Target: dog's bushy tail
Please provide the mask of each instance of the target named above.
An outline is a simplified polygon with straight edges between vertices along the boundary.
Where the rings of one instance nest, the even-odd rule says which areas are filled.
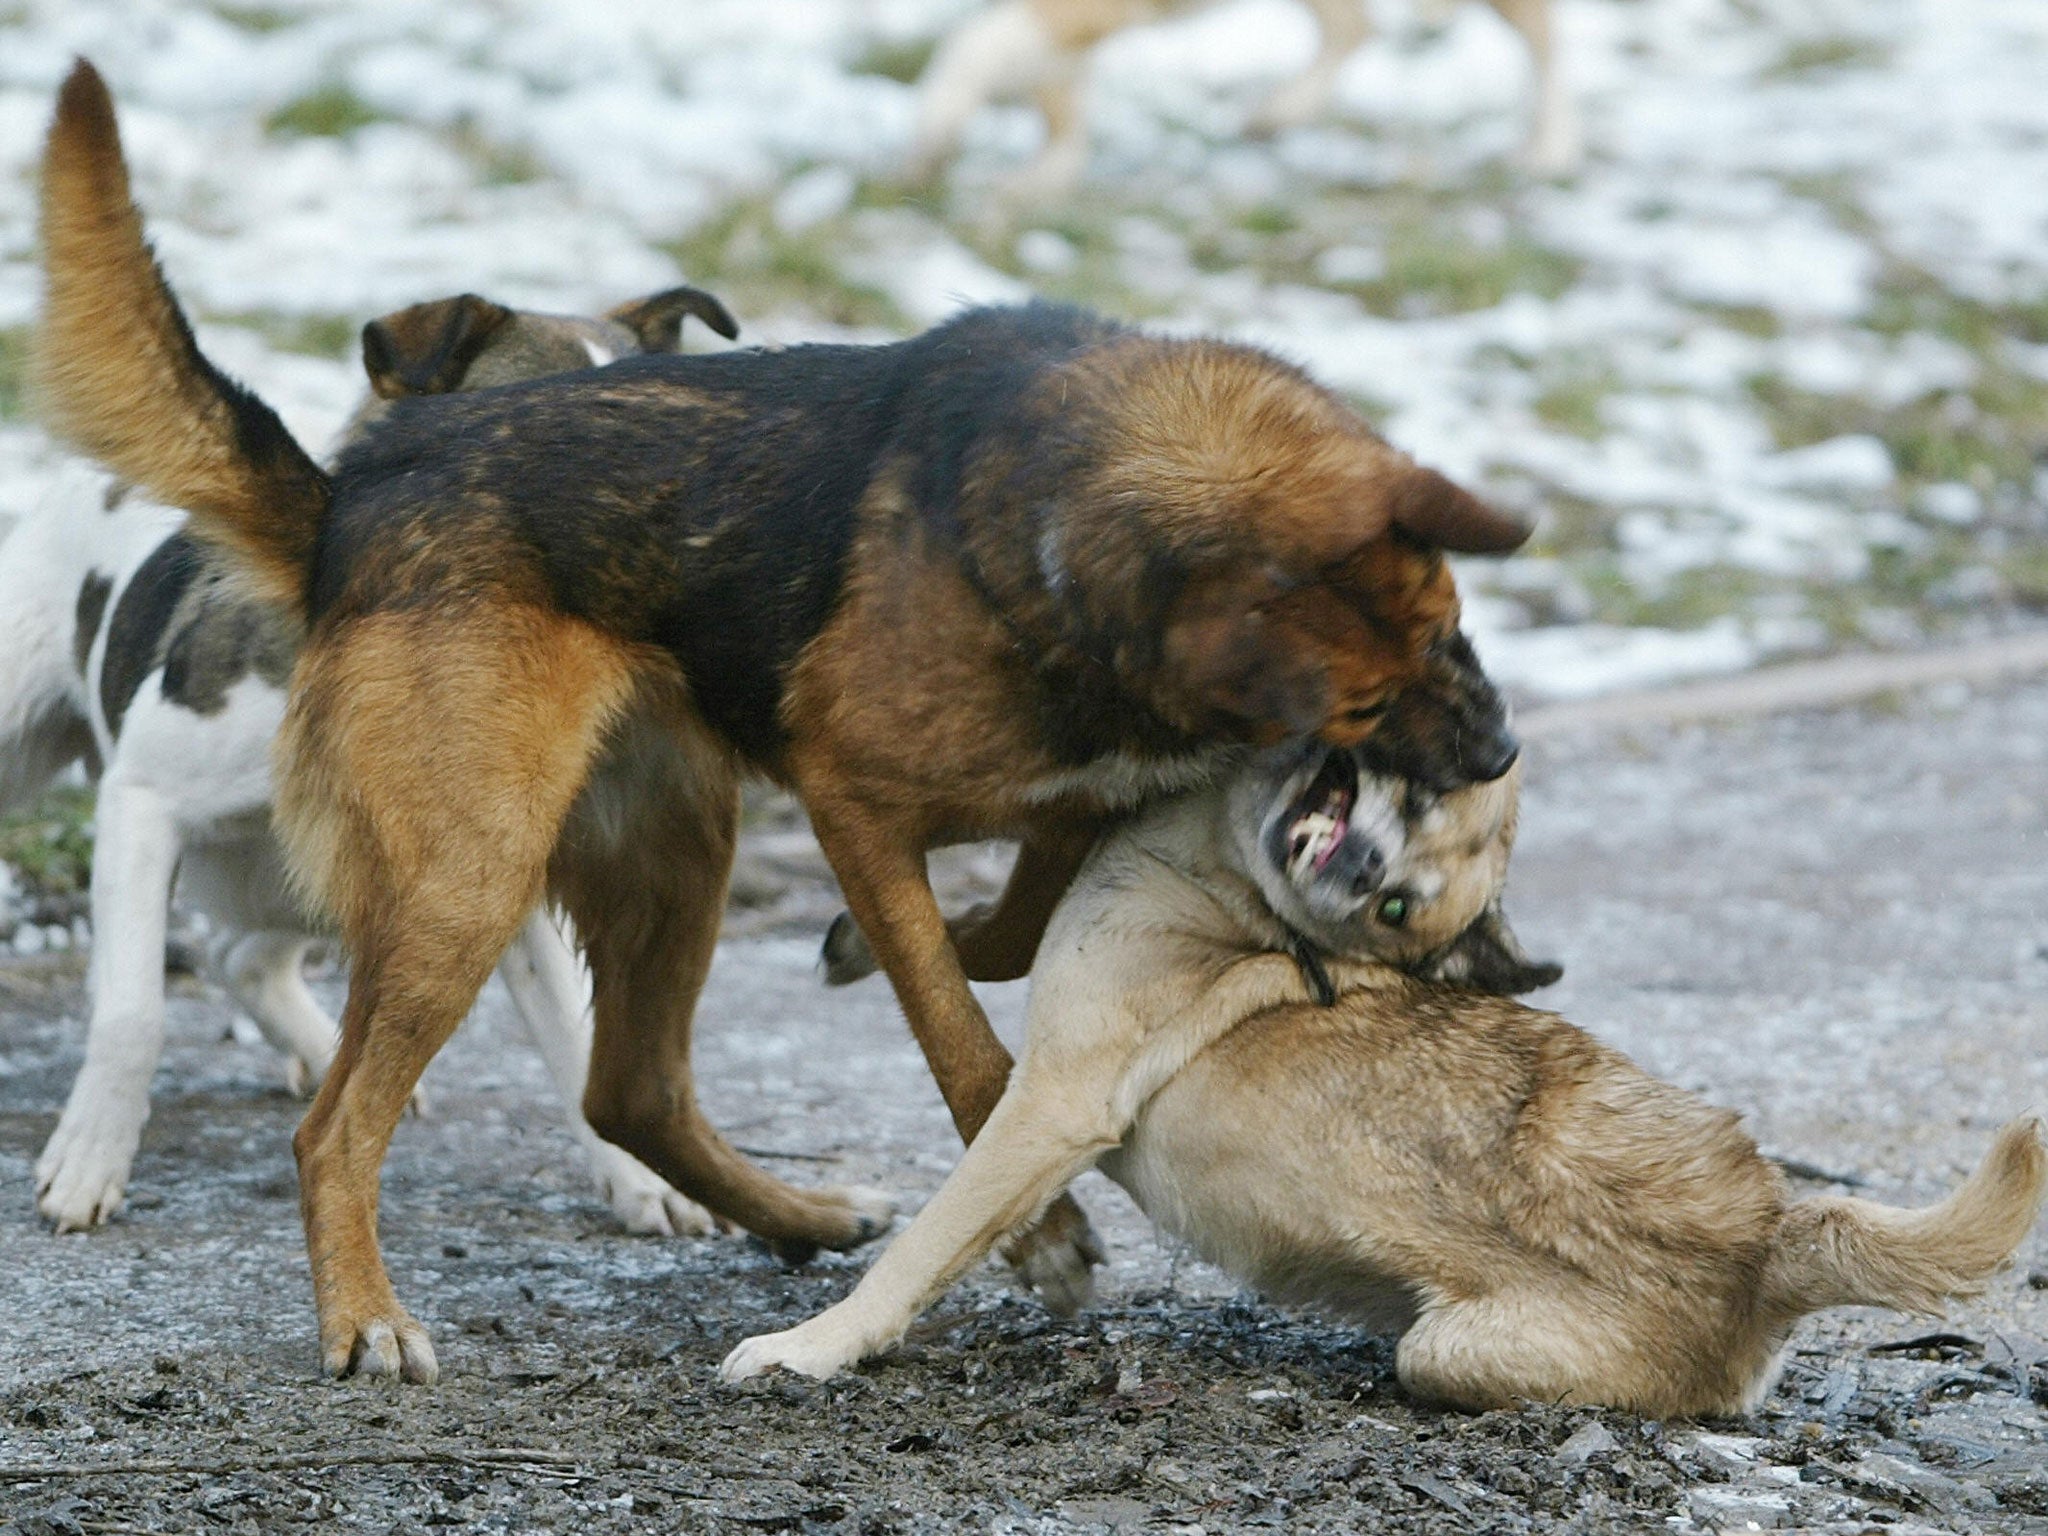
[[[1788,1319],[1831,1305],[1880,1305],[1904,1311],[1933,1312],[1948,1298],[1975,1293],[1990,1275],[2009,1260],[2039,1215],[2048,1183],[2048,1153],[2039,1119],[2028,1117],[2005,1126],[1980,1167],[1944,1201],[1926,1209],[1906,1210],[1848,1197],[1817,1198],[1792,1205],[1781,1218],[1775,1249],[1767,1263],[1762,1294],[1766,1303]]]
[[[328,500],[328,479],[265,403],[218,371],[203,355],[150,250],[134,205],[111,98],[96,69],[80,59],[61,88],[42,163],[42,234],[47,293],[35,351],[36,381],[45,420],[54,432],[158,499],[190,512],[192,532],[228,553],[260,597],[302,614],[315,536]]]

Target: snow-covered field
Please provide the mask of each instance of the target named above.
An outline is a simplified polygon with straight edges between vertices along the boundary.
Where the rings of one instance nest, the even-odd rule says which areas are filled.
[[[1095,61],[1094,154],[1082,189],[1060,205],[1019,214],[994,189],[1034,148],[1038,119],[1017,107],[986,112],[945,189],[908,200],[889,181],[909,137],[915,68],[963,0],[0,0],[0,517],[49,493],[60,456],[23,417],[20,358],[36,305],[33,171],[53,89],[76,52],[99,63],[120,99],[139,191],[165,261],[215,353],[324,441],[358,388],[349,345],[362,320],[405,303],[464,290],[549,308],[602,307],[687,276],[722,293],[755,339],[900,335],[971,301],[1046,292],[1168,328],[1217,330],[1272,346],[1357,398],[1401,446],[1544,520],[1528,555],[1465,572],[1471,618],[1494,670],[1528,695],[1573,695],[1838,644],[1892,644],[2023,620],[2048,590],[2048,3],[2020,0],[1558,0],[1565,68],[1586,120],[1589,161],[1569,182],[1531,183],[1509,168],[1527,83],[1520,46],[1487,8],[1469,4],[1426,26],[1409,4],[1378,0],[1379,36],[1351,60],[1329,119],[1265,144],[1242,137],[1247,111],[1311,49],[1308,15],[1289,0],[1237,0],[1111,40]]]

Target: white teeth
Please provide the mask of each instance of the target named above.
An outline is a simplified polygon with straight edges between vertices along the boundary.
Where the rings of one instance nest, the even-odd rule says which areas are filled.
[[[1344,823],[1337,819],[1318,812],[1312,812],[1299,819],[1293,827],[1289,838],[1294,850],[1288,862],[1287,872],[1290,879],[1298,881],[1315,870],[1317,862],[1325,850],[1341,838]]]

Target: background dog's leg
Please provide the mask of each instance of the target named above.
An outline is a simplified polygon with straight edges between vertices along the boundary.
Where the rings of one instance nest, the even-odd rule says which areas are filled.
[[[823,1378],[895,1343],[923,1309],[973,1263],[986,1256],[1001,1236],[1031,1219],[1102,1152],[1118,1142],[1121,1128],[1106,1121],[1107,1094],[1098,1092],[1013,1092],[1005,1096],[945,1183],[844,1300],[794,1329],[746,1340],[721,1364],[722,1379],[735,1382],[777,1367]]]
[[[150,1083],[162,1050],[165,1000],[163,958],[168,906],[180,842],[168,803],[154,789],[111,775],[100,788],[96,812],[97,838],[91,881],[95,936],[89,975],[91,1010],[84,1061],[57,1126],[36,1165],[38,1208],[62,1232],[95,1226],[118,1210],[149,1107]]]
[[[218,963],[221,979],[239,1004],[257,1024],[267,1041],[287,1058],[287,1082],[293,1094],[309,1095],[324,1077],[336,1051],[337,1027],[313,997],[303,978],[304,953],[316,940],[309,934],[271,930],[236,936]]]
[[[530,1037],[543,1056],[600,1191],[628,1231],[656,1235],[700,1235],[714,1230],[710,1214],[675,1190],[627,1152],[600,1139],[582,1116],[592,1042],[587,976],[555,917],[540,906],[528,916],[498,967]]]
[[[927,65],[918,86],[917,121],[906,176],[914,183],[934,180],[958,149],[965,127],[982,107],[999,98],[1020,95],[1036,88],[1043,73],[1059,60],[1050,35],[1029,0],[1004,0],[949,30]]]
[[[928,882],[921,828],[890,820],[833,791],[829,767],[806,776],[799,770],[800,790],[822,848],[840,882],[850,910],[891,983],[963,1140],[971,1143],[1006,1087],[1012,1062],[969,987]],[[1092,1290],[1091,1269],[1104,1257],[1100,1243],[1072,1196],[1063,1194],[1047,1211],[1041,1224],[1010,1243],[1005,1254],[1054,1311],[1072,1312],[1086,1303]]]
[[[1081,180],[1088,161],[1089,139],[1082,97],[1085,88],[1083,60],[1065,55],[1054,62],[1050,75],[1033,90],[1033,98],[1046,121],[1046,139],[1032,163],[1005,180],[1002,190],[1006,200],[1029,207],[1054,202],[1070,193]]]
[[[1253,114],[1246,127],[1253,135],[1267,135],[1300,127],[1316,120],[1325,112],[1344,62],[1370,37],[1371,27],[1363,0],[1308,0],[1319,29],[1317,53],[1303,72],[1279,86]]]
[[[768,1240],[786,1259],[806,1259],[819,1248],[853,1247],[885,1231],[894,1206],[872,1191],[794,1188],[749,1163],[705,1120],[696,1101],[690,1052],[694,1009],[710,965],[722,917],[738,819],[737,773],[731,755],[679,701],[656,717],[639,713],[614,733],[610,754],[577,808],[553,868],[553,887],[574,918],[594,978],[595,1032],[583,1109],[593,1129],[717,1214]]]
[[[999,901],[977,906],[946,923],[965,975],[972,981],[996,982],[1020,979],[1027,974],[1052,913],[1097,840],[1104,823],[1093,819],[1035,827],[1024,840]],[[871,947],[850,914],[842,913],[828,929],[823,952],[827,985],[844,985],[872,974],[877,966]]]
[[[1564,176],[1578,169],[1583,151],[1576,105],[1561,76],[1552,45],[1550,5],[1547,0],[1489,0],[1495,10],[1521,35],[1529,50],[1532,68],[1532,99],[1527,136],[1517,158],[1528,171],[1545,176]]]

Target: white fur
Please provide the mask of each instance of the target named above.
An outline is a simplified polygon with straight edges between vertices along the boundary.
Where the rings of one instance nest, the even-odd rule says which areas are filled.
[[[235,683],[222,710],[205,716],[163,698],[160,671],[143,679],[115,734],[99,704],[108,618],[139,565],[183,520],[182,514],[133,495],[106,511],[107,477],[80,472],[0,543],[0,809],[29,799],[80,754],[88,730],[104,767],[98,793],[91,905],[95,937],[88,978],[91,1009],[83,1064],[35,1171],[39,1211],[61,1232],[94,1227],[119,1210],[145,1118],[164,1031],[163,953],[173,885],[181,902],[206,914],[218,932],[209,967],[287,1061],[287,1081],[301,1093],[316,1085],[334,1056],[336,1027],[305,986],[300,962],[316,939],[289,895],[282,857],[269,827],[270,741],[283,714],[284,692],[252,675]],[[507,951],[500,968],[525,1026],[546,1060],[600,1190],[630,1231],[675,1234],[709,1231],[709,1217],[636,1160],[596,1138],[579,1113],[590,1043],[587,984],[568,940],[546,914],[536,912]],[[77,593],[94,570],[114,582],[84,673],[75,663]]]

